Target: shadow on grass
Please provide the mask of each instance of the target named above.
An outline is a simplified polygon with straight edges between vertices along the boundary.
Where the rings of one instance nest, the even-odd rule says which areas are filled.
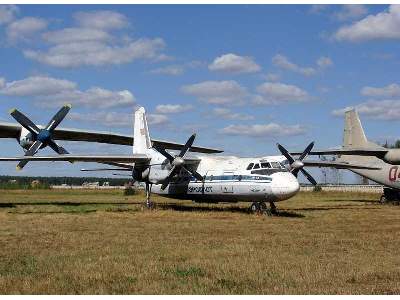
[[[325,200],[320,200],[323,202],[352,202],[361,203],[378,204],[376,205],[380,204],[379,200],[374,200],[356,199],[352,200],[344,199],[327,199]]]
[[[375,206],[373,207],[369,207],[358,205],[338,205],[338,206],[318,207],[312,207],[294,208],[290,210],[299,211],[320,211],[339,210],[372,210],[370,209],[375,210],[380,208]]]

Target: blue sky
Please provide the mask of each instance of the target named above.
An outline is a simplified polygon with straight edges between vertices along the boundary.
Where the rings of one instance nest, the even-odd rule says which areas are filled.
[[[396,124],[400,113],[399,57],[400,43],[400,6],[374,5],[202,5],[21,5],[0,7],[0,109],[0,121],[14,122],[7,111],[15,106],[38,123],[46,123],[63,103],[71,103],[74,107],[61,126],[127,133],[132,132],[131,115],[135,107],[142,104],[148,112],[152,137],[184,142],[193,131],[198,133],[197,144],[222,148],[229,154],[248,156],[277,154],[275,143],[279,142],[293,150],[303,149],[310,141],[315,140],[317,149],[341,145],[343,125],[342,110],[352,105],[358,108],[368,137],[372,140],[398,139]],[[50,166],[30,163],[20,175],[81,175],[78,169],[83,166],[55,163]],[[103,146],[72,143],[62,143],[72,153],[131,153],[128,147]],[[24,153],[15,141],[2,142],[1,154],[6,156]],[[16,174],[13,164],[3,164],[0,169],[0,174]],[[46,148],[41,154],[51,154]]]

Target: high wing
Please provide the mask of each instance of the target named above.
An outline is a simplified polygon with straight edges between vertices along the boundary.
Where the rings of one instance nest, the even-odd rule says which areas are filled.
[[[134,141],[133,136],[109,132],[93,131],[77,129],[61,128],[56,128],[53,133],[53,138],[56,140],[79,141],[88,142],[94,142],[111,144],[132,146]],[[14,138],[18,139],[20,135],[22,126],[17,124],[0,122],[0,138]],[[155,139],[151,139],[154,146],[160,146],[163,148],[173,150],[179,150],[185,145],[183,144]],[[222,153],[223,150],[197,146],[192,146],[189,151],[201,153]],[[41,129],[43,126],[38,125]]]
[[[140,154],[137,154],[128,156],[110,155],[71,155],[49,156],[34,156],[12,157],[0,157],[0,161],[19,161],[23,160],[32,161],[50,161],[57,162],[55,161],[78,162],[85,162],[112,163],[134,163],[145,164],[149,163],[151,158],[146,155]]]
[[[388,151],[388,149],[382,148],[371,149],[371,148],[366,149],[358,148],[360,149],[356,149],[352,148],[354,149],[342,149],[322,150],[312,151],[308,154],[311,155],[352,155],[369,156],[383,157]],[[295,155],[301,155],[301,152],[290,152],[290,154]]]
[[[310,161],[303,161],[304,166],[311,167],[330,167],[340,169],[358,169],[375,170],[379,170],[382,168],[376,167],[372,167],[347,163],[345,162],[336,162],[318,161],[314,161],[308,160]]]

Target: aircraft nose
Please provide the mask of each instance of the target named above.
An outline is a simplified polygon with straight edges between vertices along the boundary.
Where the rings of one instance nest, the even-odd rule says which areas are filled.
[[[299,192],[300,187],[299,183],[296,177],[292,174],[288,172],[286,173],[281,173],[279,177],[280,178],[276,178],[275,183],[273,187],[273,192],[275,197],[279,200],[285,200],[290,198],[297,194],[298,190]]]

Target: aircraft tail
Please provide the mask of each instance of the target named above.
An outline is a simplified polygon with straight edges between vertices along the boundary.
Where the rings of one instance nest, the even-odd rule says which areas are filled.
[[[146,153],[148,149],[150,149],[152,146],[149,134],[145,110],[142,106],[139,109],[135,111],[134,118],[134,135],[133,152],[134,154],[141,153]]]

